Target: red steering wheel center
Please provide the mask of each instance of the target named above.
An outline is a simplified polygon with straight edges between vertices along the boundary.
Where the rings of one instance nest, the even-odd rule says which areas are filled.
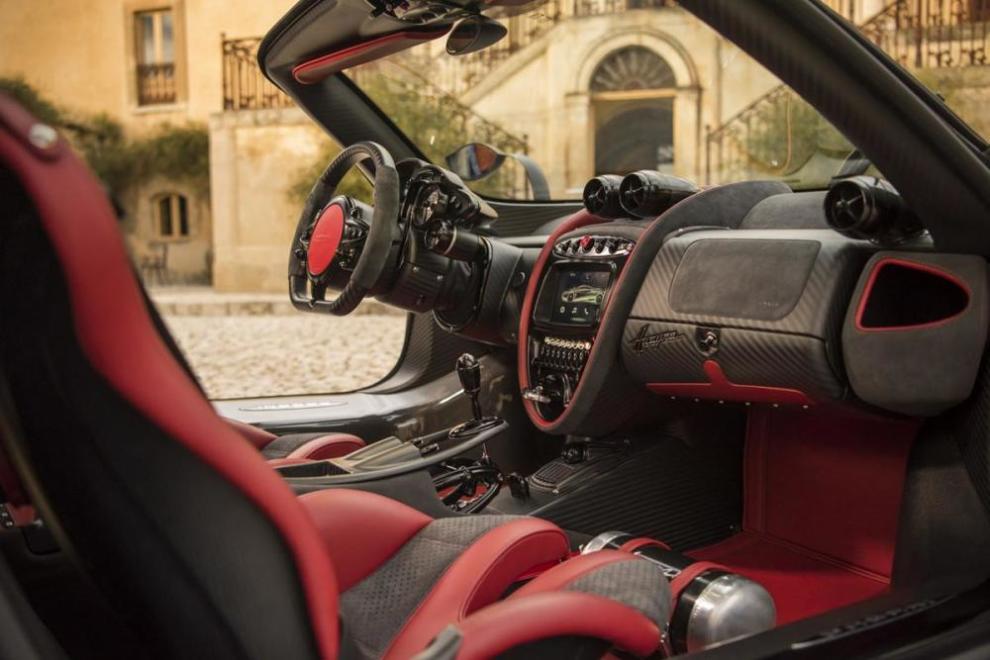
[[[317,221],[310,239],[307,260],[307,267],[311,276],[319,276],[325,272],[335,256],[343,235],[344,221],[344,210],[339,203],[334,203],[327,206],[322,212]]]

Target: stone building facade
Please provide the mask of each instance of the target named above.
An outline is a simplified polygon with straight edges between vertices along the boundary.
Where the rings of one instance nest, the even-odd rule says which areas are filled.
[[[208,269],[214,287],[224,291],[284,291],[286,252],[300,204],[287,192],[301,166],[312,164],[328,141],[288,100],[263,80],[251,61],[258,38],[290,5],[256,0],[103,0],[86,4],[70,0],[0,2],[0,76],[21,75],[54,101],[90,112],[106,112],[138,134],[164,122],[203,121],[210,128],[210,191],[208,197],[163,179],[149,182],[125,200],[134,218],[134,242],[152,265],[161,261],[160,245],[167,245],[169,262],[162,267],[183,275]],[[706,184],[741,175],[739,148],[754,124],[768,121],[766,109],[782,97],[778,80],[670,0],[548,0],[539,11],[506,19],[510,35],[488,50],[459,58],[447,57],[438,41],[403,55],[429,74],[422,95],[452,105],[506,134],[544,168],[553,196],[573,195],[593,174],[654,167]],[[990,76],[987,55],[990,0],[829,0],[825,3],[861,27],[865,35],[940,89],[983,131],[980,109],[990,100]],[[387,75],[386,69],[370,66],[359,75]]]

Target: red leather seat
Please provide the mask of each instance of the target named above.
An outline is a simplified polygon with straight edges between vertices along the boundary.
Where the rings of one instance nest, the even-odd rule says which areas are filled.
[[[243,437],[256,447],[273,467],[303,463],[311,461],[342,457],[365,446],[365,442],[359,437],[344,433],[301,433],[278,436],[255,426],[235,420],[225,420]]]
[[[4,449],[12,456],[33,501],[62,544],[102,589],[155,655],[170,657],[257,658],[409,657],[424,649],[437,634],[459,637],[454,655],[460,658],[489,657],[543,640],[599,645],[646,656],[657,648],[671,607],[666,582],[657,566],[622,553],[602,552],[561,563],[507,599],[501,597],[520,576],[567,557],[567,538],[556,526],[538,519],[490,516],[434,518],[389,498],[354,490],[322,490],[298,498],[252,447],[218,416],[156,332],[127,259],[115,218],[99,186],[61,140],[0,94],[0,197],[4,204],[0,233],[0,356],[3,416],[17,432],[3,435]]]

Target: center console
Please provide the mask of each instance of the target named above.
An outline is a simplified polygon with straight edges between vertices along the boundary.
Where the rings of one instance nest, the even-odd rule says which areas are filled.
[[[539,286],[533,309],[528,342],[529,386],[522,395],[537,406],[542,416],[548,419],[556,418],[569,403],[580,381],[595,341],[599,325],[613,287],[635,244],[634,238],[621,231],[591,230],[586,233],[570,233],[558,238],[553,247]]]

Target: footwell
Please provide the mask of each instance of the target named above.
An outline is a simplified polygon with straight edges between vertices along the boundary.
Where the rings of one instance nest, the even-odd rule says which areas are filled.
[[[749,417],[744,464],[744,511],[742,532],[725,541],[689,552],[696,559],[717,562],[764,585],[775,599],[780,625],[875,596],[889,588],[898,520],[908,456],[918,425],[910,421],[773,410],[753,410]]]

